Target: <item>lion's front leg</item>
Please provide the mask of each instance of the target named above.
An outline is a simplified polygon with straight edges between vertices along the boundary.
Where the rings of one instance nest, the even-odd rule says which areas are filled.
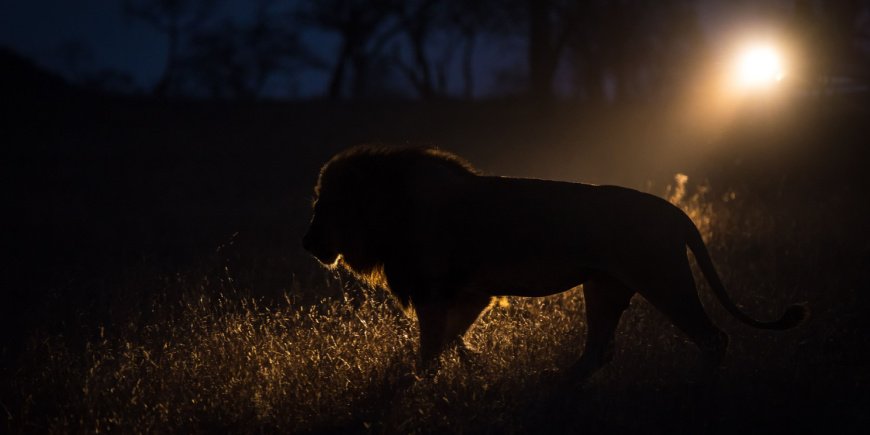
[[[437,358],[443,348],[446,341],[446,327],[448,315],[447,307],[444,304],[438,303],[415,304],[415,309],[418,320],[420,335],[420,361],[423,367],[427,367],[432,364],[433,360]]]
[[[437,361],[438,356],[449,346],[456,342],[460,347],[460,355],[467,354],[471,351],[466,349],[462,337],[474,322],[489,305],[491,298],[484,295],[460,293],[449,300],[428,301],[415,306],[420,330],[420,358],[424,369],[431,368]]]

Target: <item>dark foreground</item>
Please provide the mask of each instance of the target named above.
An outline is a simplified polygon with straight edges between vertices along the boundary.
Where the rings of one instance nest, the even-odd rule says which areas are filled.
[[[4,199],[2,397],[3,427],[13,433],[121,430],[125,432],[308,432],[519,431],[695,433],[861,431],[870,425],[870,322],[866,267],[870,252],[867,100],[859,97],[793,100],[785,107],[750,108],[715,130],[683,125],[680,114],[656,108],[535,108],[516,102],[364,105],[167,103],[79,97],[60,101],[16,101],[3,152]],[[467,338],[480,354],[459,362],[453,350],[443,354],[443,368],[433,380],[410,378],[417,329],[384,292],[357,287],[347,276],[326,274],[301,250],[299,241],[308,221],[312,185],[319,165],[339,148],[371,140],[399,144],[436,144],[465,156],[489,173],[628,185],[668,197],[688,211],[707,238],[713,258],[733,298],[755,317],[772,319],[793,302],[807,301],[813,317],[795,330],[777,333],[752,330],[727,317],[703,285],[702,298],[714,320],[733,337],[723,370],[708,373],[693,345],[642,299],[637,299],[618,329],[616,358],[583,389],[566,388],[558,372],[577,357],[584,337],[583,302],[578,290],[545,299],[507,299],[478,323]]]

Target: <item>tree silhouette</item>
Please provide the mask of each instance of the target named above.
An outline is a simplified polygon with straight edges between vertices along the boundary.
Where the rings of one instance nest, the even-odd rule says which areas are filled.
[[[197,85],[203,87],[210,96],[218,98],[255,98],[259,96],[269,79],[277,75],[291,75],[304,68],[327,68],[326,63],[315,55],[303,44],[299,35],[289,23],[282,19],[282,14],[272,9],[275,3],[271,0],[257,0],[252,21],[241,24],[227,20],[219,25],[199,31],[191,37],[189,52],[184,58],[184,70]]]
[[[342,97],[349,70],[352,75],[350,85],[352,97],[364,97],[368,83],[368,74],[371,67],[382,54],[385,44],[400,31],[393,12],[400,4],[402,0],[309,0],[300,6],[295,15],[302,24],[337,34],[340,39],[340,47],[330,75],[327,95],[332,98]]]
[[[527,27],[528,37],[528,70],[529,92],[532,99],[543,100],[551,98],[553,91],[553,82],[557,68],[569,41],[579,28],[578,23],[584,2],[580,0],[527,0],[526,5],[528,21]]]
[[[492,31],[501,5],[493,0],[412,0],[403,2],[395,11],[401,31],[409,51],[408,56],[404,56],[398,49],[394,50],[392,60],[413,86],[421,98],[426,99],[447,94],[449,70],[457,53],[461,48],[460,71],[463,82],[463,96],[470,99],[473,95],[473,58],[477,38],[480,34]]]
[[[476,41],[484,34],[505,38],[521,36],[527,42],[525,81],[527,94],[535,100],[549,100],[553,95],[556,72],[562,65],[572,67],[579,95],[590,101],[604,100],[604,81],[612,82],[616,98],[624,100],[650,95],[659,89],[668,89],[678,82],[692,59],[696,59],[703,42],[696,15],[697,0],[500,0],[306,0],[295,15],[302,24],[339,36],[340,45],[331,71],[327,95],[336,99],[348,93],[354,97],[362,97],[371,86],[369,74],[376,67],[401,72],[422,100],[446,93],[449,74],[458,53],[464,96],[473,96],[474,78],[473,66]],[[390,48],[388,55],[384,54],[385,45]]]
[[[97,68],[94,64],[94,54],[91,46],[80,40],[67,40],[60,44],[55,50],[56,55],[62,63],[62,69],[66,78],[72,83],[82,88],[93,91],[115,93],[133,93],[138,91],[131,73],[112,68]]]
[[[442,0],[411,0],[410,1],[400,2],[393,11],[397,16],[398,23],[409,44],[412,59],[410,63],[404,61],[398,52],[394,53],[393,60],[405,76],[412,84],[421,98],[426,99],[433,97],[435,90],[435,84],[433,67],[431,59],[428,53],[430,37],[439,25],[443,25],[440,7],[444,5]]]
[[[587,101],[600,102],[605,99],[604,86],[605,80],[611,83],[613,92],[610,97],[625,101],[658,93],[665,94],[682,80],[701,56],[704,44],[695,9],[697,2],[692,0],[622,0],[618,1],[578,2],[576,30],[568,42],[576,85],[579,89],[578,94]]]
[[[452,28],[459,36],[461,43],[461,65],[460,69],[463,82],[463,97],[470,100],[474,94],[474,78],[473,63],[476,45],[481,34],[492,31],[495,25],[498,8],[498,2],[491,0],[446,0],[446,18],[448,27]]]
[[[167,35],[168,41],[167,57],[164,70],[154,90],[155,95],[164,96],[178,91],[177,86],[177,73],[181,58],[182,38],[205,24],[215,11],[215,7],[220,0],[124,0],[123,11],[127,15],[141,20]]]
[[[870,2],[860,0],[811,2],[804,0],[796,1],[791,27],[791,38],[797,41],[802,48],[799,63],[799,71],[810,86],[820,85],[824,87],[829,85],[832,78],[836,76],[847,76],[853,79],[870,79]]]
[[[86,69],[93,65],[94,55],[92,48],[87,44],[80,40],[67,40],[57,46],[55,52],[57,57],[61,60],[63,69],[67,77],[74,82],[80,81],[85,74]]]

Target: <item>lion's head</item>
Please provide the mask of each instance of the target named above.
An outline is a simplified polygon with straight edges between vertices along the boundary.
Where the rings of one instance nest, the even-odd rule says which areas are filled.
[[[365,145],[351,148],[334,156],[322,167],[315,189],[314,212],[309,229],[303,240],[303,247],[325,265],[343,264],[357,274],[367,275],[377,271],[389,257],[404,254],[396,251],[406,230],[408,211],[426,194],[419,189],[436,189],[441,179],[452,176],[466,176],[476,173],[472,166],[455,155],[432,148],[395,148]]]

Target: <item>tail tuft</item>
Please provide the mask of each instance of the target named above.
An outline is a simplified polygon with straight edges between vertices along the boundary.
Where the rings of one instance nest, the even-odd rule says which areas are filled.
[[[743,323],[760,329],[777,330],[789,329],[798,325],[808,317],[809,311],[805,304],[797,304],[789,307],[780,319],[773,321],[760,321],[751,317],[739,309],[730,298],[714,267],[700,233],[688,217],[684,215],[688,232],[687,244],[693,253],[698,264],[714,293],[727,311]]]

